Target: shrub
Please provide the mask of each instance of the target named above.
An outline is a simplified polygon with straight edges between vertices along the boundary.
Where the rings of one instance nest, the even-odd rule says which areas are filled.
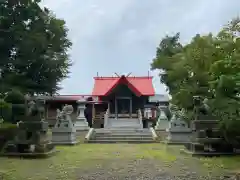
[[[7,141],[12,140],[15,136],[17,132],[18,129],[16,124],[6,123],[1,123],[0,126],[0,151],[4,145]]]
[[[4,99],[5,102],[11,105],[11,113],[4,113],[9,115],[5,115],[4,120],[12,123],[16,123],[17,121],[21,120],[22,116],[24,116],[25,112],[25,100],[24,96],[21,92],[16,90],[11,90],[13,91],[8,92],[5,98]],[[5,112],[6,110],[2,111]]]
[[[10,103],[5,102],[5,100],[1,99],[0,100],[0,119],[2,119],[6,122],[11,122],[12,111],[12,107]]]
[[[16,90],[11,90],[13,91],[8,92],[5,98],[4,99],[7,103],[16,104],[24,104],[25,100],[24,96],[21,92]]]

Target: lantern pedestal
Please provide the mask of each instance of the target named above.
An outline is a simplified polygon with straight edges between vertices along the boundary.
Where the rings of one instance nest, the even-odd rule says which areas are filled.
[[[86,105],[86,101],[77,101],[78,105],[78,115],[76,119],[75,126],[76,130],[78,131],[89,130],[89,128],[87,120],[84,115],[85,105]]]

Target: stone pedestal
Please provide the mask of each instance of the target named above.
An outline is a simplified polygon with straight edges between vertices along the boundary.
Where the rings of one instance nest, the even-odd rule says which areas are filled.
[[[164,131],[168,128],[169,124],[168,118],[167,117],[164,111],[160,108],[160,116],[158,118],[157,125],[156,123],[155,130],[161,131]]]
[[[205,120],[196,120],[192,121],[192,135],[191,142],[184,146],[187,148],[182,150],[181,151],[187,154],[189,154],[193,156],[200,156],[198,155],[207,156],[211,156],[232,155],[237,155],[240,153],[234,148],[233,144],[228,143],[223,137],[219,128],[219,121],[217,120],[207,120],[203,119]]]
[[[170,121],[169,126],[166,130],[168,134],[167,139],[167,143],[181,144],[185,144],[190,142],[190,139],[192,130],[188,127],[187,123],[179,118],[176,118],[176,117],[174,114],[172,118]]]
[[[78,115],[76,119],[75,126],[76,130],[78,131],[83,130],[81,131],[89,130],[88,122],[87,121],[84,115],[85,106],[87,102],[88,101],[83,100],[79,100],[78,102],[77,100],[78,106]]]
[[[43,106],[43,102],[35,100],[37,101],[32,101],[27,104],[27,101],[26,104],[26,111],[27,109],[26,115],[22,117],[22,122],[21,120],[18,124],[18,130],[17,130],[15,138],[11,140],[7,141],[3,148],[0,151],[0,155],[7,156],[33,157],[47,157],[56,153],[57,152],[54,147],[53,143],[49,140],[48,131],[48,124],[45,120],[44,122],[44,117],[42,117],[43,112],[41,107]]]
[[[75,128],[70,115],[73,112],[66,112],[66,105],[63,109],[63,112],[58,112],[57,121],[57,122],[52,130],[52,142],[53,144],[66,145],[72,145],[77,143],[76,132],[76,128]],[[71,107],[72,109],[72,106],[68,106]]]

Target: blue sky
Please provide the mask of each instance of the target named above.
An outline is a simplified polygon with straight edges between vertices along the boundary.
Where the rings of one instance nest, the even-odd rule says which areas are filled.
[[[127,74],[131,71],[134,76],[146,76],[150,68],[150,64],[155,54],[156,48],[161,40],[166,34],[171,35],[177,32],[181,32],[181,41],[184,43],[188,42],[196,33],[201,33],[216,32],[232,18],[240,15],[240,0],[156,0],[44,0],[43,5],[47,6],[56,13],[57,17],[65,19],[69,30],[69,37],[73,43],[72,48],[69,53],[74,64],[71,68],[71,72],[70,77],[61,83],[63,88],[60,92],[62,94],[91,94],[94,82],[93,77],[99,73],[99,76],[112,76],[115,72],[119,74]],[[153,83],[157,93],[166,93],[165,86],[159,83],[158,72],[149,72],[154,76]]]

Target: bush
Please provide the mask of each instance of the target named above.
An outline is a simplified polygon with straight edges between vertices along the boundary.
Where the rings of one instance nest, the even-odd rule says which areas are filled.
[[[18,129],[16,124],[7,123],[3,123],[1,124],[0,125],[0,150],[1,150],[6,142],[13,139],[16,136],[17,132]]]
[[[16,90],[11,90],[13,91],[8,92],[4,100],[5,105],[1,105],[4,106],[2,109],[3,114],[2,117],[5,121],[13,123],[15,123],[20,120],[21,120],[22,116],[26,115],[25,114],[25,100],[24,96],[21,92]],[[6,104],[8,104],[8,107],[6,107]],[[10,106],[10,111],[9,109]]]
[[[25,100],[24,96],[21,92],[16,90],[13,90],[9,92],[8,93],[4,100],[8,103],[15,104],[24,104]]]
[[[16,124],[6,123],[2,123],[0,126],[0,131],[4,130],[15,129],[17,128],[17,125]]]
[[[10,103],[5,102],[5,100],[1,99],[0,100],[0,119],[4,119],[5,122],[11,122],[12,116],[12,107]]]

